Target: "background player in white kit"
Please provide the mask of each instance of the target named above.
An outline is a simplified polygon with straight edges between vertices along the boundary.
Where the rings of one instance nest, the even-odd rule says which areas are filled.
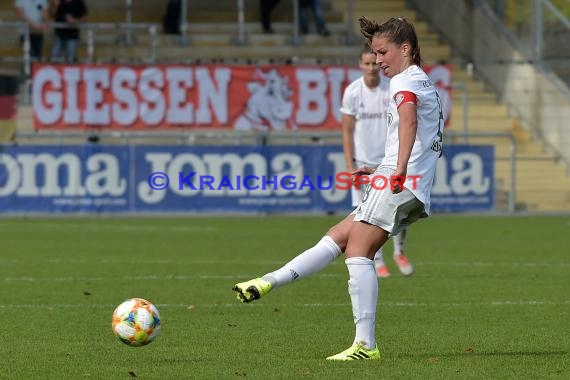
[[[387,112],[389,100],[390,79],[380,74],[375,55],[367,43],[361,51],[359,59],[359,67],[363,75],[351,83],[344,91],[341,110],[342,116],[343,148],[347,171],[352,172],[361,167],[367,167],[376,168],[381,162],[384,156],[387,133]],[[413,267],[403,252],[408,228],[404,228],[399,234],[393,236],[393,258],[401,273],[405,275],[413,275]],[[382,247],[374,255],[374,260],[377,276],[383,278],[388,277],[390,273],[384,261]],[[367,187],[363,185],[358,189],[351,187],[352,206],[357,207],[360,203]]]

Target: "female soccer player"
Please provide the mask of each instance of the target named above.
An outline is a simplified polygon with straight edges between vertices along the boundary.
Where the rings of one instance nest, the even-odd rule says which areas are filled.
[[[353,345],[341,353],[328,357],[327,360],[342,361],[365,359],[379,359],[379,354],[375,337],[375,318],[378,294],[378,284],[372,259],[375,253],[387,240],[390,234],[396,234],[404,227],[429,214],[431,190],[435,173],[436,163],[442,152],[442,133],[444,126],[442,107],[434,85],[420,67],[421,59],[418,39],[413,25],[403,18],[393,18],[382,24],[360,17],[361,32],[369,41],[380,68],[387,77],[391,78],[388,118],[388,132],[385,156],[373,175],[391,176],[392,187],[369,186],[368,191],[356,212],[345,252],[349,276],[349,289],[356,331]],[[412,177],[418,178],[415,184]]]
[[[391,19],[382,25],[363,17],[359,19],[362,33],[368,40],[382,71],[391,79],[388,118],[388,131],[385,155],[378,169],[366,169],[365,173],[393,179],[392,185],[387,187],[380,183],[375,186],[369,186],[361,204],[355,211],[329,230],[327,234],[315,246],[301,254],[281,268],[260,278],[234,285],[239,301],[250,302],[263,296],[274,288],[319,271],[330,263],[344,250],[350,278],[349,289],[356,328],[356,333],[353,345],[341,353],[328,357],[327,360],[342,361],[365,359],[379,359],[380,355],[375,341],[375,315],[378,291],[378,285],[372,259],[376,251],[383,246],[389,237],[420,218],[428,216],[430,207],[430,194],[435,172],[437,158],[441,155],[443,126],[444,122],[441,104],[434,86],[420,67],[421,59],[417,36],[413,25],[403,18]]]
[[[379,66],[376,62],[376,56],[367,42],[360,53],[359,65],[362,75],[347,86],[343,94],[341,112],[342,116],[343,148],[347,171],[352,172],[361,167],[371,167],[376,168],[381,162],[384,156],[387,131],[387,110],[389,102],[389,91],[390,79],[380,74]],[[398,235],[393,235],[393,259],[402,274],[408,276],[413,275],[413,267],[403,252],[408,230],[402,229]],[[379,249],[375,254],[374,260],[377,276],[383,278],[389,277],[390,273],[383,257],[383,250]],[[361,186],[357,189],[354,185],[351,189],[352,201],[352,206],[356,208],[360,203],[364,195],[366,186]]]

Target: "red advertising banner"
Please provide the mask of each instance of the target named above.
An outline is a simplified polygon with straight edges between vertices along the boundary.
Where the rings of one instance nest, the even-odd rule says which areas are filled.
[[[346,66],[295,66],[283,65],[261,66],[207,65],[70,65],[34,64],[33,69],[33,99],[35,128],[45,130],[70,130],[93,129],[134,130],[197,128],[223,128],[239,130],[269,130],[340,129],[341,116],[339,111],[344,87],[361,75],[359,69]],[[439,87],[443,102],[450,108],[451,65],[423,67]]]

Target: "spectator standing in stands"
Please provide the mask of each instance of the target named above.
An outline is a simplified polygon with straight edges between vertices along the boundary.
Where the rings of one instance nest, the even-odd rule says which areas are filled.
[[[42,59],[44,34],[47,28],[48,14],[48,4],[47,0],[16,0],[14,4],[16,14],[20,20],[27,24],[27,28],[21,31],[21,43],[23,43],[28,29],[29,27],[30,37],[30,55],[32,59],[37,60]]]
[[[280,0],[260,0],[261,21],[264,33],[273,34],[274,32],[271,26],[271,14],[275,7],[279,4]]]
[[[52,7],[50,12],[56,23],[66,23],[70,27],[56,28],[54,32],[51,56],[51,60],[57,60],[65,52],[64,58],[67,63],[72,63],[77,61],[77,54],[79,43],[80,30],[77,28],[77,24],[85,22],[87,14],[87,8],[84,0],[53,0]]]
[[[299,15],[300,29],[302,34],[308,34],[309,30],[309,8],[312,12],[317,28],[318,33],[324,36],[329,36],[330,32],[327,28],[326,23],[324,17],[324,13],[321,0],[299,0]]]

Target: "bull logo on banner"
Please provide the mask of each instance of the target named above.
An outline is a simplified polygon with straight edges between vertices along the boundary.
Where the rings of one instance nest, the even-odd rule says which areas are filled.
[[[298,129],[293,119],[294,104],[290,99],[294,92],[289,85],[289,77],[284,75],[280,76],[277,70],[273,69],[266,73],[258,69],[255,73],[254,80],[249,82],[247,86],[250,96],[246,104],[246,108],[243,114],[238,117],[234,125],[234,129],[243,131],[248,130],[264,131],[271,130],[285,130],[288,123],[291,130]]]

